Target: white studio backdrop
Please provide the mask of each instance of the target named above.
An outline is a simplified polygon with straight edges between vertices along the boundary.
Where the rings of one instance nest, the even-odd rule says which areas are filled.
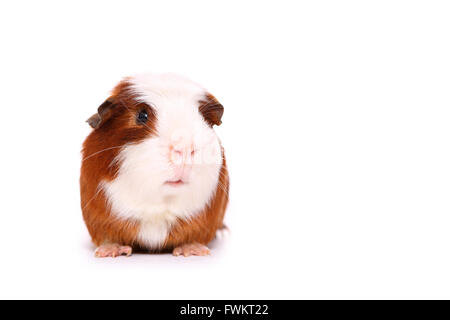
[[[450,298],[450,165],[450,41],[450,3],[443,1],[135,1],[39,1],[17,1],[0,3],[1,168],[0,239],[3,252],[0,256],[0,298],[87,298],[202,299],[429,298]],[[228,158],[231,180],[231,200],[226,220],[232,235],[214,243],[212,257],[175,258],[169,255],[138,255],[128,258],[97,260],[81,217],[78,185],[81,143],[91,129],[84,121],[96,111],[116,82],[126,75],[148,71],[181,73],[206,86],[226,107],[222,126],[217,128]]]

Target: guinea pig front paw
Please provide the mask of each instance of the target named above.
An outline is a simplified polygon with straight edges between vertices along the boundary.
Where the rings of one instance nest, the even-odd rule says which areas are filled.
[[[129,256],[132,254],[132,248],[129,246],[121,246],[117,244],[105,244],[98,247],[95,252],[95,257],[99,258],[110,257],[117,257],[122,255]]]
[[[184,257],[193,256],[191,255],[198,256],[203,256],[210,255],[210,251],[208,247],[204,245],[197,243],[190,243],[192,244],[188,244],[177,247],[173,250],[173,254],[174,256],[178,256],[183,255]]]

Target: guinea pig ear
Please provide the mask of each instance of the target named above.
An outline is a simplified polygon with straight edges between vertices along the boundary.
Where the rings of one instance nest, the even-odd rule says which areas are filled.
[[[202,115],[205,120],[211,127],[215,125],[219,126],[222,122],[221,119],[224,112],[224,108],[212,94],[206,94],[205,98],[200,101],[199,111]]]
[[[99,106],[98,111],[98,112],[89,118],[86,122],[94,129],[95,129],[99,128],[101,124],[105,122],[109,117],[110,116],[115,105],[111,98],[109,98]]]

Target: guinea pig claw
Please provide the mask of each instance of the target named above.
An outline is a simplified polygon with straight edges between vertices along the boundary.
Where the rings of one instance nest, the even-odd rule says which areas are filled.
[[[132,252],[132,248],[128,246],[121,246],[119,251],[119,255],[124,255],[128,257],[131,256]]]
[[[122,255],[129,256],[132,254],[132,248],[129,246],[121,246],[117,244],[105,244],[98,247],[95,252],[95,257],[99,258],[110,257],[115,258]]]
[[[173,255],[175,256],[179,256],[183,255],[184,257],[195,256],[203,256],[210,255],[210,250],[207,246],[197,243],[192,243],[190,244],[186,244],[179,247],[176,247],[173,251]]]

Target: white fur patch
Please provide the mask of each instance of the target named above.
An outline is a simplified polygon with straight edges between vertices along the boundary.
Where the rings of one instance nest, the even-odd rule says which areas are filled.
[[[103,189],[107,196],[113,212],[119,218],[132,219],[142,223],[138,238],[141,244],[150,248],[157,248],[162,246],[173,224],[179,219],[188,219],[193,217],[203,209],[211,199],[217,187],[222,160],[220,142],[213,129],[207,125],[198,109],[198,102],[206,93],[204,89],[189,80],[172,74],[159,75],[147,74],[131,78],[132,87],[138,95],[140,100],[150,105],[157,111],[157,135],[149,138],[138,144],[128,145],[122,149],[117,160],[120,164],[118,176],[113,182],[103,182]],[[195,155],[187,184],[176,187],[170,186],[164,183],[171,180],[174,173],[168,158],[169,146],[175,142],[192,145],[195,150]]]

